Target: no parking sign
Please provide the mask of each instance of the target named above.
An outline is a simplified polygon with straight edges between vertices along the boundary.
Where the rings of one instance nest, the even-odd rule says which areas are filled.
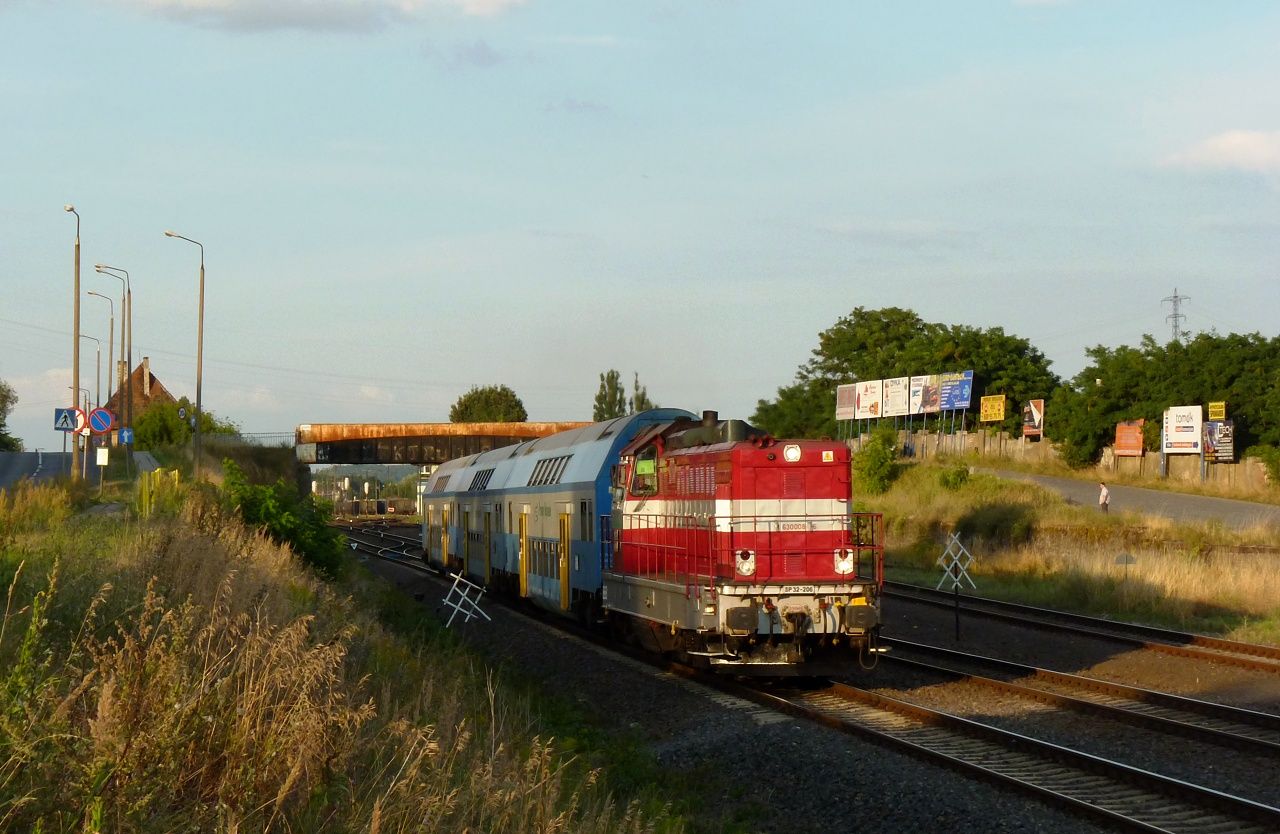
[[[93,434],[104,434],[110,431],[114,425],[115,419],[113,413],[104,408],[97,408],[89,413],[89,427]]]

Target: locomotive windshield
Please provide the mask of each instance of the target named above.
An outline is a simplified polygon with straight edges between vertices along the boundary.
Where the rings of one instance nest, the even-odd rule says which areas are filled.
[[[636,456],[630,488],[630,492],[635,495],[652,495],[657,493],[657,451],[656,446],[649,446],[644,449]]]

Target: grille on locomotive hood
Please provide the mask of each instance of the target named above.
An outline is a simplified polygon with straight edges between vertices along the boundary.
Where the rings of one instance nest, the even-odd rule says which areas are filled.
[[[805,479],[803,471],[784,471],[782,474],[782,498],[802,498],[805,494]]]
[[[783,556],[783,573],[786,575],[804,575],[806,572],[806,561],[803,553],[785,553]]]

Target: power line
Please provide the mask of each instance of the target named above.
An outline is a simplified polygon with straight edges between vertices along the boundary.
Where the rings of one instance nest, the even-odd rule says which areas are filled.
[[[1182,321],[1187,317],[1179,311],[1181,302],[1191,300],[1188,296],[1180,295],[1176,287],[1173,295],[1162,299],[1162,303],[1169,302],[1172,306],[1172,313],[1166,317],[1166,321],[1171,322],[1171,342],[1177,342],[1190,335],[1189,331],[1182,330]]]

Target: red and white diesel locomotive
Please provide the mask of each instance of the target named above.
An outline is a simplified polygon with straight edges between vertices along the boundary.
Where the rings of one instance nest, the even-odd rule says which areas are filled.
[[[883,526],[880,514],[853,513],[849,449],[840,441],[777,441],[744,422],[662,408],[451,461],[436,469],[422,490],[425,561],[588,622],[608,622],[615,632],[689,661],[738,674],[811,674],[866,659],[878,636],[883,572]]]

